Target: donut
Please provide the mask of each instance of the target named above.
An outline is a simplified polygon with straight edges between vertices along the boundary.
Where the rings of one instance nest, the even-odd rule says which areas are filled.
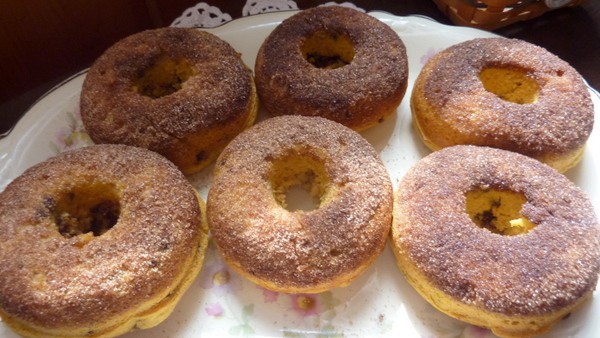
[[[373,17],[353,9],[337,6],[323,6],[303,10],[285,20],[274,29],[261,45],[255,63],[255,73],[257,89],[261,102],[271,116],[292,115],[320,116],[333,120],[358,131],[374,126],[395,112],[406,91],[408,76],[408,67],[406,49],[400,38],[390,27]]]
[[[456,145],[435,152],[418,161],[400,181],[395,200],[391,242],[400,269],[410,284],[433,306],[454,318],[482,327],[490,328],[496,335],[503,337],[527,337],[547,331],[552,325],[566,316],[591,297],[597,283],[600,266],[600,232],[592,204],[584,192],[556,170],[541,162],[521,154],[491,147],[467,145]]]
[[[214,161],[224,146],[236,135],[255,121],[258,107],[258,99],[251,70],[244,64],[239,55],[230,45],[213,34],[195,29],[166,27],[141,32],[124,38],[106,50],[92,65],[83,83],[80,101],[80,110],[83,124],[91,139],[96,143],[114,143],[141,147],[157,152],[172,161],[186,174],[197,172]]]
[[[593,103],[585,83],[579,73],[566,62],[543,48],[521,40],[494,37],[473,39],[451,46],[435,55],[424,65],[415,82],[411,97],[411,104],[414,126],[426,145],[434,151],[451,145],[467,144],[495,147],[520,153],[538,159],[563,173],[577,164],[582,157],[586,142],[591,133],[594,121]]]
[[[144,329],[157,325],[168,316],[201,268],[207,243],[207,226],[200,199],[179,169],[162,156],[148,150],[124,145],[105,144],[86,147],[62,153],[28,169],[8,185],[0,197],[0,318],[18,334],[29,337],[110,337],[125,333],[133,328]]]
[[[370,265],[384,249],[391,225],[393,189],[387,172],[373,147],[355,131],[326,118],[288,115],[264,120],[237,136],[224,150],[216,162],[207,200],[207,216],[213,240],[222,256],[231,268],[255,283],[269,290],[291,293],[318,293],[335,287],[347,285]],[[303,205],[293,205],[293,191],[306,191],[307,196],[297,200],[309,200]]]

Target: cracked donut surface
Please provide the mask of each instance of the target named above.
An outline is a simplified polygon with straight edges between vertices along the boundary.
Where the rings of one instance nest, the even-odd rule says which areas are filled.
[[[208,239],[202,201],[180,171],[164,157],[145,149],[122,145],[96,145],[60,154],[30,168],[8,185],[0,196],[0,316],[7,325],[25,337],[110,337],[125,333],[133,328],[143,329],[157,325],[168,316],[201,268]]]
[[[490,328],[495,334],[505,337],[527,337],[544,332],[592,296],[597,283],[600,266],[600,235],[598,222],[591,202],[584,192],[563,175],[539,161],[517,153],[488,147],[461,145],[444,148],[427,156],[410,169],[401,181],[396,193],[392,231],[392,245],[401,271],[420,294],[434,306],[448,315],[475,325]]]
[[[94,62],[84,81],[81,96],[81,117],[86,130],[95,143],[118,143],[146,148],[159,153],[173,162],[186,174],[198,171],[214,161],[224,146],[238,133],[254,123],[258,107],[258,100],[251,71],[242,61],[239,54],[230,45],[213,34],[195,29],[168,27],[145,31],[126,37],[109,48]]]
[[[379,256],[385,245],[391,222],[392,186],[386,170],[373,147],[357,133],[342,125],[324,118],[287,115],[265,120],[242,133],[229,144],[217,160],[207,202],[207,215],[213,239],[228,264],[237,271],[254,282],[271,290],[296,293],[316,293],[347,284],[363,272]],[[282,197],[291,186],[304,184],[317,201],[315,208],[291,210]]]

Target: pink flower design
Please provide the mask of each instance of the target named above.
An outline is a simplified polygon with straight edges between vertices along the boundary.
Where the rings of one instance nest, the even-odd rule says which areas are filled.
[[[425,54],[421,56],[420,61],[421,64],[423,65],[427,63],[431,57],[432,57],[439,52],[437,50],[433,48],[429,48]]]
[[[279,293],[277,292],[262,288],[262,291],[265,303],[270,303],[278,301]]]
[[[217,294],[223,295],[225,294],[234,293],[242,289],[242,285],[241,280],[224,265],[221,263],[216,263],[207,266],[204,268],[200,282],[200,286],[204,289],[209,289]]]
[[[472,325],[466,325],[465,330],[464,329],[463,334],[465,337],[478,338],[492,337],[493,335],[490,330]]]
[[[294,311],[303,317],[307,317],[311,316],[318,315],[323,311],[323,306],[319,300],[318,295],[310,294],[290,294],[291,305],[290,310]]]
[[[208,304],[205,309],[206,313],[210,316],[217,317],[221,317],[219,316],[223,315],[223,309],[219,303],[211,303],[213,304]]]
[[[68,150],[73,149],[92,144],[92,142],[81,121],[79,106],[76,106],[74,112],[65,112],[66,125],[55,133],[55,141],[50,141],[50,146],[56,154]]]

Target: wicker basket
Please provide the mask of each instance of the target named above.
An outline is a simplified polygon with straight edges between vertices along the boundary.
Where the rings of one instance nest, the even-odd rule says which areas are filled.
[[[510,24],[519,21],[528,20],[538,16],[550,10],[561,7],[579,5],[586,0],[524,0],[518,1],[512,0],[433,0],[437,5],[441,11],[445,13],[455,24],[474,27],[489,30],[493,30]]]

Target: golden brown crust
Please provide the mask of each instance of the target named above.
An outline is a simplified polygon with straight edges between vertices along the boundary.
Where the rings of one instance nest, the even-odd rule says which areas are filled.
[[[411,100],[411,104],[416,122],[425,139],[436,149],[458,144],[468,144],[488,146],[514,151],[548,162],[558,162],[557,157],[577,157],[577,153],[582,150],[591,133],[594,121],[593,106],[589,92],[581,76],[567,63],[541,47],[517,39],[495,38],[481,38],[467,41],[450,47],[434,56],[423,68],[415,83]],[[528,104],[513,103],[502,99],[485,89],[479,77],[481,70],[489,67],[500,67],[525,72],[539,85],[540,91],[537,102]]]
[[[395,111],[405,93],[408,77],[408,66],[405,46],[398,36],[390,27],[370,16],[352,9],[336,6],[306,9],[283,21],[267,38],[262,45],[257,56],[255,68],[257,88],[261,101],[272,115],[299,115],[320,116],[336,121],[356,130],[368,128]],[[354,45],[355,55],[350,64],[336,69],[324,69],[315,67],[305,59],[301,51],[301,46],[308,36],[319,30],[348,36]]]
[[[483,316],[484,312],[513,318],[549,316],[579,304],[582,298],[589,296],[596,286],[600,264],[600,238],[597,220],[591,203],[585,194],[564,176],[540,162],[516,153],[493,148],[473,146],[453,146],[433,153],[416,164],[402,180],[397,192],[392,230],[393,245],[400,261],[404,260],[426,278],[426,282],[446,295],[456,303],[481,309],[474,316]],[[465,211],[466,191],[489,188],[523,193],[527,200],[520,213],[537,226],[527,234],[516,236],[504,236],[476,226]],[[470,322],[481,323],[471,317]],[[510,320],[505,325],[510,328]]]
[[[95,143],[118,143],[142,147],[158,152],[172,161],[187,173],[198,170],[207,164],[206,158],[214,159],[226,143],[246,127],[254,122],[257,108],[257,100],[251,70],[244,65],[239,55],[229,44],[210,33],[194,29],[176,28],[159,28],[138,33],[121,40],[107,50],[91,67],[84,82],[81,97],[81,113],[84,126]],[[188,61],[193,69],[193,75],[184,83],[182,88],[172,94],[156,98],[143,95],[134,89],[135,82],[143,72],[162,58]]]
[[[101,332],[127,322],[131,315],[140,315],[157,303],[186,286],[187,270],[198,265],[194,260],[203,258],[203,253],[198,253],[207,235],[201,231],[201,211],[194,190],[177,168],[161,156],[143,149],[120,145],[97,145],[60,154],[27,170],[10,184],[0,195],[0,243],[0,308],[15,324],[34,327],[31,331],[41,331],[40,336],[49,336],[61,332],[75,336]],[[71,237],[60,235],[54,215],[57,201],[74,187],[91,185],[105,184],[114,186],[119,197],[120,212],[117,222],[108,232],[90,239],[83,235]]]
[[[384,248],[391,221],[392,187],[388,174],[373,147],[357,133],[337,123],[318,117],[282,116],[266,120],[240,134],[223,152],[217,161],[207,203],[207,216],[213,238],[226,260],[237,270],[265,287],[288,292],[318,292],[347,283],[370,265]],[[326,204],[314,210],[290,212],[276,202],[269,177],[274,162],[290,154],[302,154],[324,164],[334,196]]]

